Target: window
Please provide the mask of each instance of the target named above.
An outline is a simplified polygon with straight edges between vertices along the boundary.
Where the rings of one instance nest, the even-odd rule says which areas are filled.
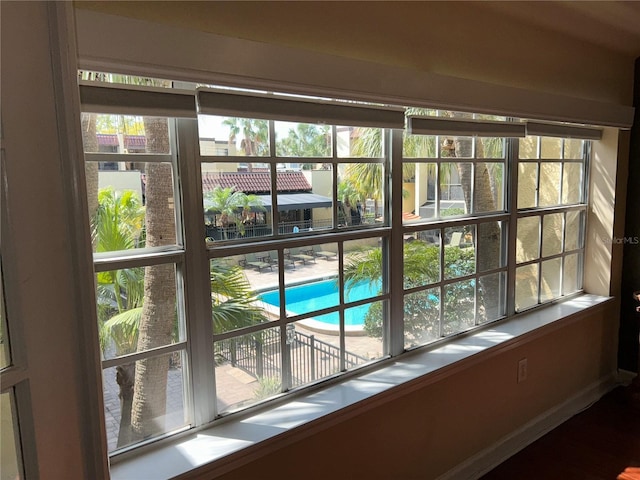
[[[584,251],[584,236],[586,216],[586,186],[585,179],[587,168],[588,142],[578,139],[567,139],[543,136],[528,136],[519,142],[517,169],[517,201],[516,270],[515,309],[519,311],[574,293],[582,288],[582,267]]]
[[[506,237],[510,217],[506,214],[505,193],[505,174],[507,170],[508,139],[503,137],[459,136],[453,133],[442,135],[405,134],[403,145],[404,158],[402,163],[403,181],[406,191],[403,195],[404,348],[415,347],[466,331],[478,325],[499,319],[506,315],[507,244]],[[472,118],[453,112],[425,112],[446,118]]]
[[[587,157],[590,150],[586,141],[540,136],[524,136],[525,122],[475,115],[202,88],[191,94],[163,92],[153,109],[122,87],[113,87],[104,104],[84,102],[83,124],[89,213],[92,219],[92,238],[109,452],[114,453],[248,409],[282,395],[430,343],[442,341],[523,310],[580,291],[584,242]],[[100,134],[123,138],[115,152],[94,148]],[[409,128],[404,128],[405,112],[412,111]],[[133,143],[125,129],[144,139]],[[116,170],[99,169],[108,161]]]
[[[187,406],[186,368],[187,364],[183,276],[184,254],[175,144],[175,120],[167,117],[136,116],[118,124],[116,115],[84,113],[82,117],[85,149],[90,151],[96,137],[113,125],[128,126],[143,134],[145,151],[136,153],[136,158],[129,160],[131,152],[116,156],[117,171],[103,171],[98,168],[104,155],[115,157],[113,153],[86,155],[87,188],[95,262],[96,298],[102,354],[104,399],[109,449],[123,448],[133,443],[162,435],[191,423]],[[129,254],[136,249],[135,257]]]

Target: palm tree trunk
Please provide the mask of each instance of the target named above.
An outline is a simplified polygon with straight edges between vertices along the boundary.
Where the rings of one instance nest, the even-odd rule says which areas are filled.
[[[489,171],[486,163],[476,163],[475,180],[472,175],[472,163],[463,161],[456,164],[462,185],[467,213],[471,213],[472,202],[475,212],[484,212],[495,211],[495,204]],[[494,221],[478,224],[476,234],[476,245],[477,271],[481,272],[496,268],[500,266],[501,235],[499,223]],[[494,299],[500,298],[499,292],[500,282],[496,275],[479,277],[480,294],[477,300],[479,317],[476,321],[481,322],[498,318],[500,306]],[[456,137],[454,141],[454,148],[452,155],[459,158],[470,158],[472,154],[472,139]],[[471,199],[475,193],[475,199]]]
[[[117,448],[128,445],[132,442],[131,419],[131,415],[133,399],[135,372],[135,363],[130,363],[116,367],[116,381],[119,386],[119,391],[121,418],[117,442]]]
[[[85,162],[85,172],[87,188],[88,207],[89,217],[92,221],[98,207],[98,192],[99,188],[98,173],[98,163],[94,162]],[[98,147],[96,124],[96,114],[83,113],[81,122],[83,142],[85,152],[98,152]]]
[[[148,266],[145,271],[144,288],[144,301],[139,330],[138,352],[169,344],[171,340],[175,315],[176,288],[175,269],[173,264]],[[169,366],[169,355],[163,355],[138,361],[135,370],[135,380],[131,414],[131,428],[134,442],[164,432],[164,421],[166,410],[167,378]],[[167,164],[148,163],[146,169],[146,246],[150,247],[175,243],[175,217],[173,200],[174,196],[171,166]],[[169,143],[167,121],[163,118],[146,118],[144,120],[148,153],[167,152]]]

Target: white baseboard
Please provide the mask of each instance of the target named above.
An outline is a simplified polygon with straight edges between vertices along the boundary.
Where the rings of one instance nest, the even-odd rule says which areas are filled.
[[[617,374],[613,373],[600,379],[557,406],[540,415],[497,442],[474,455],[441,476],[436,480],[475,480],[487,473],[518,452],[598,400],[620,383],[621,371]]]

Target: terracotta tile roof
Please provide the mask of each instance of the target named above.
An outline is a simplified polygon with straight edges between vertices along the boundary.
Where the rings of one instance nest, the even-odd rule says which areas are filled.
[[[203,192],[208,192],[219,186],[223,188],[234,187],[236,190],[254,194],[265,194],[271,192],[271,185],[270,174],[267,172],[203,172],[202,176]],[[277,177],[277,186],[278,192],[284,193],[291,192],[311,192],[312,188],[302,172],[278,172]]]

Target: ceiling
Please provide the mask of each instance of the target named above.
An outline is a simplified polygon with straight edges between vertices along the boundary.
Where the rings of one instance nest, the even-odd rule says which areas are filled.
[[[476,6],[510,17],[519,22],[543,29],[556,31],[588,43],[594,44],[621,54],[640,58],[640,1],[611,1],[496,1],[478,2]]]

